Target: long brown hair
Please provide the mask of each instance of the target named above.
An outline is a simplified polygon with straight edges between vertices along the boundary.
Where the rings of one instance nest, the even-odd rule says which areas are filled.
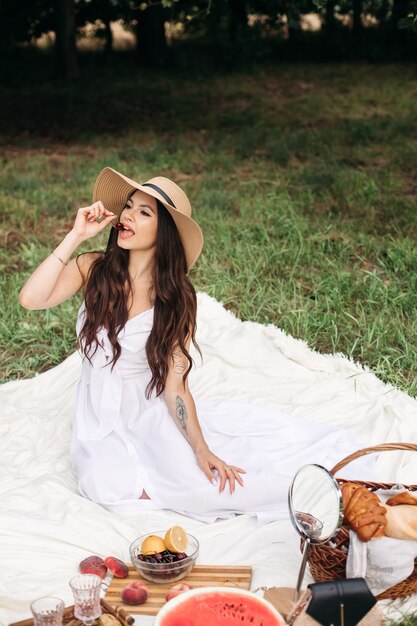
[[[182,377],[184,385],[194,362],[185,346],[185,339],[190,336],[201,357],[201,351],[195,339],[196,328],[197,302],[195,289],[187,276],[187,267],[185,253],[174,221],[169,212],[157,198],[158,219],[155,262],[152,272],[152,281],[155,294],[153,326],[146,343],[146,354],[152,377],[146,388],[146,397],[149,398],[155,387],[157,397],[163,392],[168,372],[169,361],[174,348],[178,345],[189,361],[189,366]],[[121,347],[116,337],[128,320],[127,301],[132,292],[132,286],[128,270],[129,252],[117,246],[117,230],[112,226],[106,251],[92,263],[84,286],[85,314],[84,323],[79,336],[80,347],[84,342],[83,349],[84,355],[90,362],[98,347],[97,332],[100,327],[106,328],[113,353],[113,357],[109,364],[113,368],[121,354]]]

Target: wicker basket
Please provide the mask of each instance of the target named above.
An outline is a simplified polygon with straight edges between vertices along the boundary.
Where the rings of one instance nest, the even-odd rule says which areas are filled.
[[[346,578],[346,564],[349,545],[349,528],[344,524],[332,540],[332,545],[328,543],[311,545],[308,561],[313,578],[317,582],[322,582]],[[362,449],[341,460],[331,471],[333,475],[352,461],[362,456],[376,452],[392,450],[400,450],[417,451],[417,445],[402,443],[390,443]],[[417,558],[413,573],[406,579],[376,596],[378,600],[388,598],[392,599],[411,595],[417,591]],[[336,478],[339,484],[350,482],[365,486],[372,491],[391,488],[394,483],[378,483]],[[417,484],[405,487],[411,491],[417,491]]]

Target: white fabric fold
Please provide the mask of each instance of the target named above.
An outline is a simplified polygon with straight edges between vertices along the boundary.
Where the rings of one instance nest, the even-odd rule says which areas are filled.
[[[346,578],[353,578],[357,577],[366,578],[367,568],[367,547],[366,542],[362,542],[355,531],[349,529],[349,547],[346,565]]]
[[[356,532],[350,530],[350,540],[346,568],[346,578],[364,577],[372,593],[377,595],[408,578],[414,570],[414,561],[417,556],[417,542],[390,538],[385,536],[364,542],[359,539]]]
[[[122,387],[122,379],[116,363],[116,365],[111,372],[111,362],[112,354],[111,345],[105,332],[101,329],[97,335],[102,347],[93,358],[94,367],[91,371],[89,382],[89,396],[96,419],[94,424],[91,419],[86,419],[85,411],[82,411],[79,417],[79,434],[82,439],[98,440],[111,433],[117,424],[120,418],[120,414]]]
[[[118,335],[118,340],[123,354],[131,354],[133,358],[124,360],[123,367],[120,358],[115,364],[111,363],[113,356],[113,350],[106,331],[101,327],[97,333],[98,345],[97,350],[90,356],[93,367],[90,367],[88,361],[84,361],[78,389],[78,400],[75,406],[75,412],[77,416],[77,433],[80,440],[98,441],[105,437],[115,430],[120,422],[123,388],[123,381],[132,378],[138,379],[142,372],[138,370],[135,354],[137,350],[143,343],[142,337],[147,337],[151,328],[151,318],[153,307],[130,319]],[[84,318],[85,306],[84,301],[79,310],[76,327],[77,335],[79,335]],[[140,325],[135,322],[140,321]]]

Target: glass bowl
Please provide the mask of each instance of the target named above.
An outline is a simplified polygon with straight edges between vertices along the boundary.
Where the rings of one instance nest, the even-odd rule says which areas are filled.
[[[199,552],[199,541],[193,536],[186,532],[188,544],[186,551],[187,557],[181,560],[168,563],[160,562],[153,563],[151,562],[141,561],[138,557],[141,553],[141,546],[145,539],[151,535],[156,535],[164,538],[166,531],[155,531],[138,537],[131,545],[129,549],[131,561],[136,571],[147,580],[157,583],[171,583],[182,579],[190,573],[194,566],[197,560]]]

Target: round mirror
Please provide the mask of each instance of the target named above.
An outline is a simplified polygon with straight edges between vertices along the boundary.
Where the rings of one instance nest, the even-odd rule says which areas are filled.
[[[305,542],[304,544],[302,562],[299,571],[294,601],[298,599],[303,579],[309,551],[311,544],[323,543],[331,539],[341,526],[343,521],[343,504],[342,493],[336,480],[328,470],[317,464],[308,464],[301,467],[295,476],[289,489],[288,497],[290,517],[294,526]]]
[[[324,543],[333,537],[342,524],[343,520],[343,506],[342,493],[336,480],[328,470],[318,464],[308,464],[301,467],[295,476],[289,490],[289,504],[290,516],[293,524],[303,539],[309,539],[311,543]]]

